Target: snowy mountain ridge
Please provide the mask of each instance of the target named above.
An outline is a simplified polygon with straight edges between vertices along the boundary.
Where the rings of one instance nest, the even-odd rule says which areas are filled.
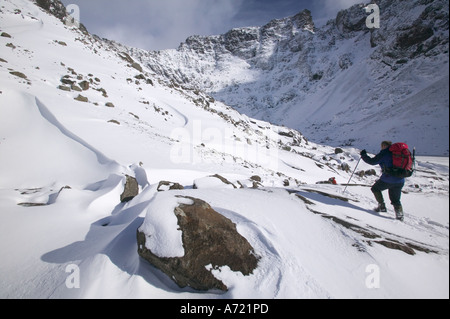
[[[375,2],[381,8],[380,29],[369,29],[366,25],[367,14],[364,5],[357,5],[338,13],[335,19],[320,27],[315,27],[310,11],[305,10],[292,17],[272,21],[261,27],[238,28],[217,36],[191,36],[176,49],[151,52],[129,48],[129,53],[162,77],[183,86],[203,90],[215,98],[252,117],[297,129],[314,141],[338,146],[349,145],[366,148],[384,139],[407,142],[417,147],[420,154],[448,155],[448,136],[442,133],[448,131],[448,88],[449,84],[448,63],[448,3],[443,0],[426,1],[420,0],[396,1],[384,0]]]
[[[65,25],[59,1],[4,0],[0,6],[0,208],[0,298],[146,298],[212,299],[381,298],[448,298],[449,269],[448,158],[418,158],[416,174],[404,186],[405,223],[397,222],[390,206],[387,214],[374,214],[375,201],[369,188],[380,175],[381,169],[358,161],[360,150],[352,147],[337,148],[312,142],[298,131],[248,117],[202,92],[158,76],[120,46],[91,35],[84,28]],[[229,288],[226,292],[199,292],[189,287],[181,288],[162,272],[138,256],[136,232],[143,224],[152,246],[164,257],[182,255],[183,248],[173,211],[183,197],[199,198],[235,224],[238,232],[249,242],[258,258],[257,268],[248,277],[225,266],[205,265],[206,269]],[[121,200],[130,178],[135,178],[137,193],[127,201]],[[347,183],[354,170],[355,174],[347,190]],[[338,186],[328,183],[335,176]],[[44,10],[34,3],[44,3]]]

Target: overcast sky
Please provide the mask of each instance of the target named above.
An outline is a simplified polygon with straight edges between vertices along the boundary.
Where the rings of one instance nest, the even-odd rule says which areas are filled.
[[[131,46],[152,50],[175,48],[189,36],[194,35],[211,35],[222,34],[235,27],[252,26],[261,26],[273,19],[282,18],[294,15],[305,9],[309,9],[312,13],[316,25],[331,18],[335,18],[338,11],[349,7],[354,4],[368,2],[364,0],[126,0],[61,0],[65,5],[76,4],[80,9],[80,20],[91,33]]]

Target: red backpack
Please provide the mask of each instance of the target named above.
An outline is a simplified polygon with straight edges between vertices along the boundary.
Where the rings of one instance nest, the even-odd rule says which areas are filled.
[[[414,172],[413,168],[415,160],[415,154],[411,153],[407,144],[403,143],[394,143],[389,149],[392,154],[393,167],[387,170],[388,174],[397,177],[404,178],[411,177]],[[415,148],[413,152],[415,153]]]

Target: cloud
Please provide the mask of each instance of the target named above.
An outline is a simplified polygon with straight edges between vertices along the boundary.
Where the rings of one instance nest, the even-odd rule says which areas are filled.
[[[173,47],[186,39],[189,35],[208,35],[222,33],[230,28],[230,22],[239,10],[243,0],[167,0],[163,1],[150,1],[149,5],[148,20],[149,31],[156,37],[163,39],[158,46],[168,46]]]
[[[261,26],[276,18],[281,18],[296,14],[306,8],[312,10],[314,20],[317,27],[335,17],[339,10],[346,9],[355,4],[370,0],[318,0],[314,1],[306,0],[168,0],[131,0],[127,1],[111,0],[61,0],[65,5],[74,4],[80,7],[81,21],[91,33],[131,46],[151,50],[175,48],[188,37],[192,35],[207,35],[222,34],[235,27],[254,26]]]
[[[121,42],[125,44],[155,50],[169,48],[175,48],[190,35],[207,35],[223,33],[232,27],[231,22],[240,9],[244,0],[146,0],[132,1],[84,0],[63,0],[64,3],[74,3],[80,6],[81,16],[81,22],[85,24],[88,30],[101,36]]]
[[[321,4],[323,8],[323,15],[330,18],[334,18],[340,10],[347,9],[356,4],[360,4],[366,2],[370,2],[367,0],[368,1],[360,0],[320,0]]]

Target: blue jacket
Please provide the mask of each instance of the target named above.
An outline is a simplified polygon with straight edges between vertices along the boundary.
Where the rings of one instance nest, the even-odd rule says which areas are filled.
[[[363,154],[362,157],[363,161],[370,165],[380,165],[381,169],[382,169],[383,173],[380,179],[382,181],[391,184],[404,184],[406,179],[392,176],[385,172],[386,169],[393,167],[392,154],[388,149],[384,149],[378,154],[373,158],[369,157],[367,154]]]

